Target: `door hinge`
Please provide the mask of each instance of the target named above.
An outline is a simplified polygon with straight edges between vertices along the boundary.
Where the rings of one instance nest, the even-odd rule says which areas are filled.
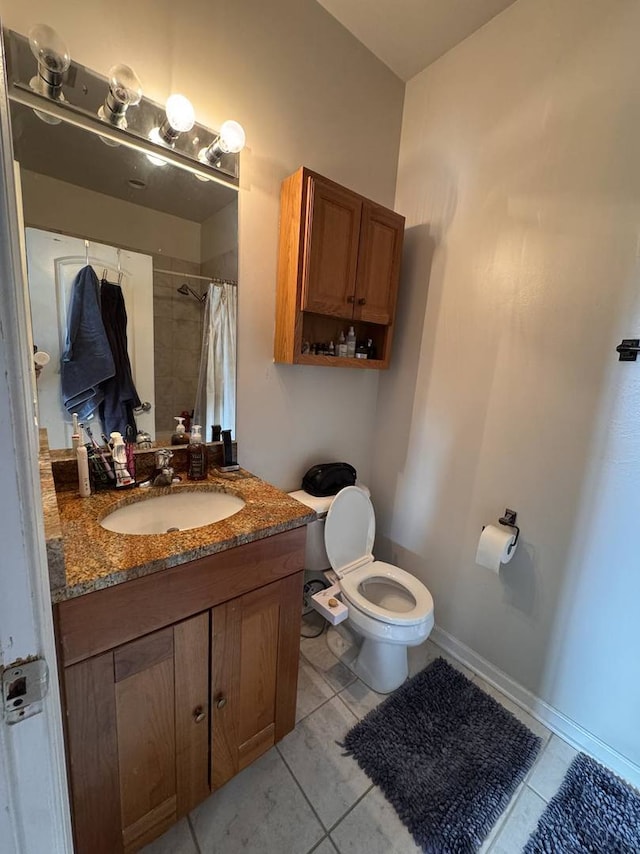
[[[44,659],[34,657],[26,660],[18,660],[2,670],[2,693],[5,723],[11,725],[40,713],[43,709],[43,702],[49,688],[49,673],[47,664]]]

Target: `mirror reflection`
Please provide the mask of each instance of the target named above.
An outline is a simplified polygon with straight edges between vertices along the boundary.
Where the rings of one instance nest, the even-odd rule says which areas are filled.
[[[99,136],[64,122],[53,125],[43,122],[28,107],[11,103],[13,140],[22,192],[25,246],[36,368],[40,426],[48,428],[50,448],[71,447],[72,413],[76,410],[98,436],[133,421],[132,427],[164,442],[176,427],[175,417],[193,413],[208,441],[214,423],[235,431],[235,375],[237,280],[237,194],[234,188],[201,179],[158,158],[152,158],[125,145],[107,145]]]

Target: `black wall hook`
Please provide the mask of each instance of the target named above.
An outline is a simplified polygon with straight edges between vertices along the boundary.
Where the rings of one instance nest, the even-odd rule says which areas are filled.
[[[519,538],[520,530],[516,523],[517,519],[517,512],[507,508],[503,516],[499,518],[498,522],[502,525],[514,528],[516,532],[516,536],[514,542],[508,548],[509,555],[516,546]]]

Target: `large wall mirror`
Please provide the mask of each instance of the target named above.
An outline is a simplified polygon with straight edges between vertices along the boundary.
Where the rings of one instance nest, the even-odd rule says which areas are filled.
[[[53,124],[40,118],[32,108],[13,101],[11,105],[12,134],[23,208],[24,236],[34,346],[51,358],[37,373],[39,425],[48,429],[50,448],[71,447],[72,417],[63,401],[60,364],[73,320],[70,308],[80,271],[89,265],[99,280],[120,286],[127,317],[127,344],[135,389],[141,405],[134,410],[137,428],[164,442],[175,426],[174,417],[195,409],[208,440],[213,422],[235,431],[235,356],[237,272],[237,193],[234,187],[210,181],[123,144],[111,145],[96,133],[63,121]],[[95,430],[106,432],[96,413]]]

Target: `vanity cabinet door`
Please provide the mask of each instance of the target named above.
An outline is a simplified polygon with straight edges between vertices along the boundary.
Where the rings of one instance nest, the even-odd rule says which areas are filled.
[[[209,612],[145,636],[106,653],[65,668],[64,674],[67,716],[68,753],[77,854],[130,854],[164,832],[209,793],[209,730],[208,699],[209,677]]]
[[[212,610],[212,736],[211,773],[212,789],[218,788],[272,746],[295,726],[295,717],[302,588],[302,573],[297,573],[218,606]]]

